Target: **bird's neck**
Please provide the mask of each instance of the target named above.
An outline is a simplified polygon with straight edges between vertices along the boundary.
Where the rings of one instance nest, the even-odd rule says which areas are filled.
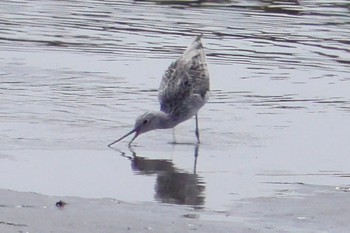
[[[164,112],[160,111],[156,113],[158,122],[158,128],[161,129],[165,129],[172,128],[178,124],[178,122],[170,115]]]

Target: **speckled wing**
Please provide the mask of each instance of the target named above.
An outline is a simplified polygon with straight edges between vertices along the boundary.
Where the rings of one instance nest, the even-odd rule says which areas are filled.
[[[201,40],[201,36],[197,36],[195,40],[187,49],[181,57],[171,64],[163,76],[158,93],[158,97],[160,104],[161,111],[168,113],[175,117],[188,118],[192,116],[204,105],[208,98],[209,90],[209,78],[204,50]]]

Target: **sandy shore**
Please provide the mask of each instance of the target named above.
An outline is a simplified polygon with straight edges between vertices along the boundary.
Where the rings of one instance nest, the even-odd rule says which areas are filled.
[[[55,197],[32,193],[19,192],[7,190],[0,190],[1,201],[0,206],[0,232],[95,232],[103,233],[136,232],[231,232],[244,232],[248,233],[263,232],[348,232],[349,226],[350,210],[347,205],[350,201],[350,193],[348,189],[319,186],[310,186],[300,185],[297,195],[287,195],[283,197],[270,197],[246,199],[235,202],[229,211],[219,212],[207,210],[197,210],[187,206],[177,206],[154,203],[127,203],[111,199],[90,199],[74,197]],[[55,204],[61,200],[68,204],[60,208]]]
[[[242,232],[245,228],[240,224],[224,222],[205,221],[198,219],[199,212],[191,211],[189,207],[179,206],[164,205],[156,203],[126,203],[111,199],[89,199],[70,197],[53,197],[32,193],[25,193],[6,190],[0,190],[1,199],[0,210],[0,232],[61,232],[98,232],[100,233],[117,232],[191,232],[195,231],[202,232],[230,232],[231,229],[238,229]],[[67,203],[63,208],[57,208],[56,203],[61,200]]]

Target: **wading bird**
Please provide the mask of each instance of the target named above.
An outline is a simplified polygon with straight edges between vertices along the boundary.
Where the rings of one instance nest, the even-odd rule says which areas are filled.
[[[209,97],[209,77],[204,49],[201,39],[202,35],[198,35],[193,42],[177,60],[171,64],[163,76],[161,82],[158,93],[158,98],[160,105],[160,111],[150,111],[143,114],[137,118],[133,129],[128,133],[122,137],[108,145],[109,147],[135,132],[135,134],[129,144],[130,145],[141,134],[156,129],[165,129],[172,128],[180,123],[189,119],[195,116],[196,126],[195,133],[198,143],[200,142],[198,124],[198,111],[207,101]]]

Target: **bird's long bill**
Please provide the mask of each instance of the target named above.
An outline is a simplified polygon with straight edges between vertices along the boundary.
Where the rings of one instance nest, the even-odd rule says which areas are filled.
[[[128,133],[117,140],[109,144],[108,147],[110,147],[114,144],[129,136],[130,134],[135,133],[134,137],[132,139],[129,143],[129,146],[132,142],[133,141],[134,141],[139,134],[137,130],[135,129],[132,130]]]

